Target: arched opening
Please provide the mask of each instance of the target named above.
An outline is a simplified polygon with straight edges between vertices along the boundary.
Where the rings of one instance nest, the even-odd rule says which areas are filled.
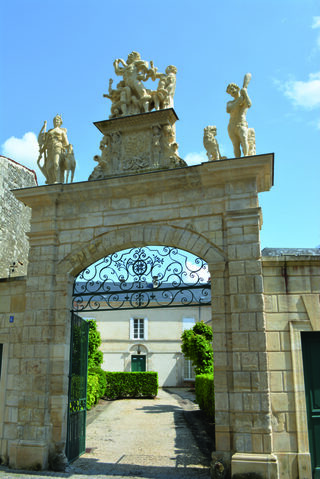
[[[102,337],[103,369],[111,371],[158,371],[159,386],[170,387],[181,387],[195,380],[189,360],[185,360],[181,351],[181,335],[184,330],[192,327],[197,321],[204,321],[211,324],[211,281],[207,263],[200,257],[181,249],[169,246],[153,246],[133,247],[104,256],[81,271],[75,278],[73,287],[72,304],[72,314],[85,318],[95,319]]]

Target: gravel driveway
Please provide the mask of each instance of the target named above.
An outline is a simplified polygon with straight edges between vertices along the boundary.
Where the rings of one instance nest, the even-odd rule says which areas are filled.
[[[209,479],[210,454],[213,449],[212,429],[193,401],[193,395],[183,389],[160,390],[156,399],[129,399],[114,401],[102,401],[96,409],[88,414],[86,442],[86,453],[70,465],[68,471],[64,473],[49,472],[41,473],[24,473],[0,467],[0,479],[23,479],[47,477],[65,477],[75,479],[93,478],[104,479],[112,478],[123,479],[127,478],[152,479],[198,478]]]

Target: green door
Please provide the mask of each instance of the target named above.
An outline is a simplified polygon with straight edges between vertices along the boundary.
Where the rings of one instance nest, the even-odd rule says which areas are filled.
[[[134,372],[142,372],[146,371],[146,356],[144,355],[132,355],[131,358],[131,371]]]
[[[313,479],[320,479],[320,372],[319,368],[320,362],[320,332],[302,332],[301,335],[304,373],[307,411],[308,429],[309,443],[313,473]]]

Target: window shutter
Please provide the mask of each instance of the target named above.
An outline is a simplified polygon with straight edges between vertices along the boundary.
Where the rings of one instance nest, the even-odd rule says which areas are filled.
[[[134,319],[132,318],[130,318],[130,339],[134,339]]]
[[[148,340],[148,318],[144,318],[144,339],[147,340]]]

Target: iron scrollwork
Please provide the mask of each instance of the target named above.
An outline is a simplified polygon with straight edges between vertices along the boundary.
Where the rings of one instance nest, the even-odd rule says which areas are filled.
[[[109,310],[172,307],[202,305],[207,305],[211,303],[211,288],[208,267],[205,261],[191,254],[173,247],[163,246],[133,248],[114,253],[103,258],[81,272],[75,280],[73,292],[73,311],[98,310]]]

